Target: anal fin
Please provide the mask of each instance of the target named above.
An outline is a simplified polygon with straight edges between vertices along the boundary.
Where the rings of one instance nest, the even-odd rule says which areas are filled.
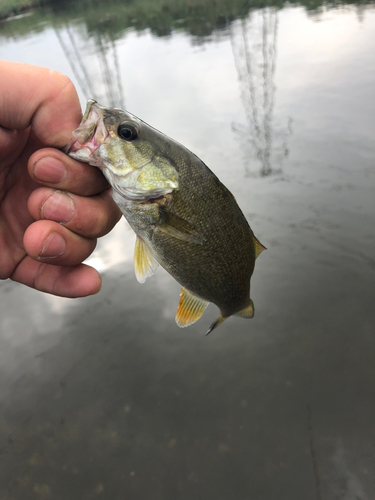
[[[151,251],[145,242],[137,235],[134,254],[134,263],[136,279],[141,283],[145,283],[146,279],[153,275],[159,264],[154,257]]]
[[[198,297],[188,290],[182,287],[180,295],[180,300],[178,308],[175,319],[178,326],[182,328],[190,325],[197,321],[202,315],[209,303],[209,302],[202,299]]]

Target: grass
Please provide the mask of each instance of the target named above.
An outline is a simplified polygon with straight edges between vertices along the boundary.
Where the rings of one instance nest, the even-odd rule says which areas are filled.
[[[1,0],[0,5],[0,18],[5,18],[22,12],[32,7],[37,6],[41,4],[41,0]]]

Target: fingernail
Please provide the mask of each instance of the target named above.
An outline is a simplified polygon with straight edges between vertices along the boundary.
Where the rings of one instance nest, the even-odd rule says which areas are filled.
[[[74,201],[72,197],[66,193],[61,191],[55,191],[44,203],[41,208],[41,218],[55,221],[61,223],[66,223],[70,221],[75,214],[75,208]]]
[[[67,172],[65,165],[60,161],[52,157],[44,157],[37,161],[34,165],[33,170],[35,178],[39,181],[54,184],[56,184],[61,182],[66,178]]]
[[[58,233],[53,231],[46,239],[41,251],[39,258],[55,258],[61,256],[65,252],[66,248],[66,243],[63,237]]]

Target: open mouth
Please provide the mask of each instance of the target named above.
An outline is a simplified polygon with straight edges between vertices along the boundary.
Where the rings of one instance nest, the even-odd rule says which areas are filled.
[[[109,134],[106,129],[103,119],[103,113],[100,105],[95,101],[91,99],[87,103],[86,109],[81,122],[78,128],[72,132],[72,139],[63,152],[76,159],[82,161],[89,161],[95,152],[105,141]]]

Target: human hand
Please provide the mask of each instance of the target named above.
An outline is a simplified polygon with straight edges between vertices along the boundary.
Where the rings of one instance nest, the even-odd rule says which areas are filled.
[[[108,184],[98,169],[72,159],[59,150],[68,143],[72,132],[78,125],[82,116],[78,98],[74,86],[65,75],[43,68],[22,64],[0,61],[0,280],[9,278],[41,291],[67,297],[80,297],[99,292],[102,279],[96,270],[81,263],[95,250],[96,238],[109,232],[121,217],[121,213],[110,196]]]

